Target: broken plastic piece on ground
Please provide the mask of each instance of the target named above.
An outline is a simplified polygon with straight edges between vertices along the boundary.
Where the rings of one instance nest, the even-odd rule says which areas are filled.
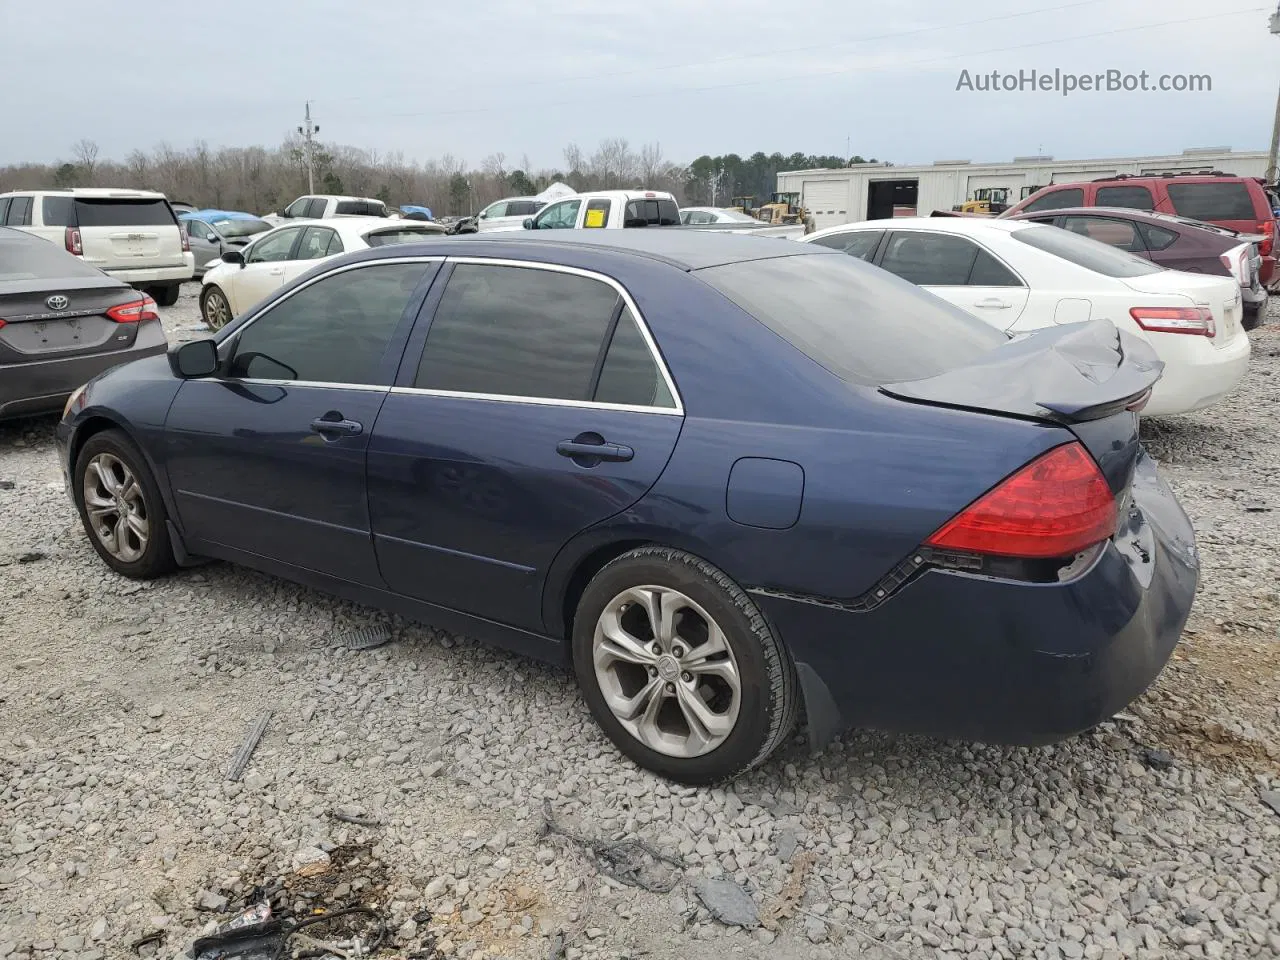
[[[351,650],[366,650],[379,647],[389,642],[392,638],[391,630],[383,624],[359,629],[344,635],[340,642]]]
[[[272,918],[270,903],[262,902],[249,907],[230,920],[218,926],[213,932],[213,936],[228,933],[235,930],[264,923]]]
[[[267,725],[272,715],[272,711],[268,709],[258,718],[250,729],[246,738],[232,760],[227,772],[227,781],[238,781],[243,773],[253,752],[256,748],[264,733]]]
[[[279,920],[270,920],[199,938],[195,941],[192,951],[195,960],[275,960],[281,955],[286,937],[284,926]]]

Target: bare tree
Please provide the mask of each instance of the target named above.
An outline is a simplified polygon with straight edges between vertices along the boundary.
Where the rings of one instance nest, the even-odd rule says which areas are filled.
[[[83,170],[85,181],[91,182],[95,173],[99,148],[95,141],[86,138],[82,138],[72,145],[72,152],[78,166]]]
[[[664,167],[662,151],[659,143],[655,142],[651,144],[646,144],[641,148],[638,161],[639,173],[641,180],[641,186],[649,188],[655,184]]]
[[[505,160],[505,154],[501,152],[497,152],[486,157],[482,164],[482,168],[483,172],[491,177],[502,179],[506,177]]]

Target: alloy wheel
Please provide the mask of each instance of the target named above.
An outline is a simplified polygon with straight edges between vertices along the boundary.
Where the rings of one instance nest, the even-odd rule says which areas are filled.
[[[225,326],[231,319],[229,306],[223,294],[216,290],[212,290],[205,296],[204,311],[204,320],[211,330],[216,331]]]
[[[593,646],[595,677],[608,708],[631,735],[654,751],[676,758],[698,757],[717,749],[734,731],[742,701],[742,682],[733,649],[721,628],[701,606],[681,592],[664,586],[645,585],[627,589],[613,598],[603,609],[595,628]]]
[[[92,529],[105,549],[114,557],[124,563],[135,563],[145,554],[150,535],[150,525],[142,489],[135,475],[121,459],[110,453],[102,452],[93,457],[86,466],[83,479],[83,503]]]

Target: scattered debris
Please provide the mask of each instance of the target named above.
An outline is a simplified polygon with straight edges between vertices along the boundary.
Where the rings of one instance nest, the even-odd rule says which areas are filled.
[[[11,479],[0,479],[0,490],[10,490],[15,488],[15,481]]]
[[[798,846],[799,839],[795,830],[784,826],[779,832],[777,839],[777,846],[779,858],[783,861],[790,861]]]
[[[334,819],[342,822],[365,827],[377,827],[382,826],[380,822],[374,819],[350,813],[344,812],[338,809],[330,810],[329,816]]]
[[[27,564],[41,561],[48,558],[48,552],[41,548],[30,548],[17,552],[0,556],[0,567],[12,564]]]
[[[1272,511],[1272,507],[1268,505],[1260,503],[1251,503],[1245,505],[1245,511],[1252,513],[1263,513]]]
[[[797,912],[800,903],[805,895],[805,883],[809,872],[816,863],[815,854],[804,852],[791,859],[791,872],[782,890],[774,902],[766,906],[761,916],[761,923],[766,929],[776,930],[780,921],[790,918]]]
[[[212,912],[222,912],[227,908],[228,902],[227,898],[212,891],[206,889],[200,891],[197,897],[196,903],[197,907],[201,910]]]
[[[326,852],[316,847],[309,847],[298,851],[293,857],[293,866],[295,874],[300,877],[312,877],[328,872],[331,865],[331,859]]]
[[[165,931],[158,929],[151,931],[132,941],[131,948],[136,952],[141,952],[144,947],[151,945],[154,947],[162,944],[165,938]]]
[[[1260,792],[1260,800],[1278,814],[1280,814],[1280,791],[1272,790],[1269,790]]]
[[[692,883],[694,891],[716,920],[727,925],[753,929],[760,925],[759,911],[753,899],[741,886],[729,880],[703,878]]]
[[[392,631],[384,625],[380,625],[359,629],[344,635],[339,641],[351,651],[359,651],[373,649],[386,644],[392,639]]]
[[[1144,748],[1141,755],[1142,762],[1149,768],[1160,770],[1166,770],[1173,767],[1175,758],[1172,754],[1165,750],[1153,748]]]
[[[679,881],[679,871],[684,865],[640,840],[626,840],[615,842],[605,842],[578,835],[561,827],[554,817],[549,799],[543,799],[544,824],[541,835],[558,834],[582,846],[592,854],[596,862],[597,870],[618,882],[661,894],[670,892]],[[664,865],[675,869],[665,871]]]
[[[272,712],[269,708],[258,718],[250,729],[245,740],[233,758],[227,772],[226,780],[234,782],[238,781],[243,774],[251,756],[265,732],[266,727],[272,716]]]

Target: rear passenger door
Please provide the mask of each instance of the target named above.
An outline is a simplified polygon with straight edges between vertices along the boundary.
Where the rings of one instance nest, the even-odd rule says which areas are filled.
[[[532,631],[542,631],[541,597],[546,572],[560,548],[579,532],[630,507],[658,480],[675,445],[684,418],[674,390],[632,302],[612,280],[585,272],[517,262],[477,262],[459,259],[439,277],[408,345],[397,381],[374,426],[368,461],[369,498],[376,553],[383,577],[392,591]]]
[[[879,264],[882,268],[927,289],[999,329],[1007,330],[1020,318],[1028,304],[1030,290],[1016,274],[989,251],[967,237],[921,231],[893,231],[881,249]]]

